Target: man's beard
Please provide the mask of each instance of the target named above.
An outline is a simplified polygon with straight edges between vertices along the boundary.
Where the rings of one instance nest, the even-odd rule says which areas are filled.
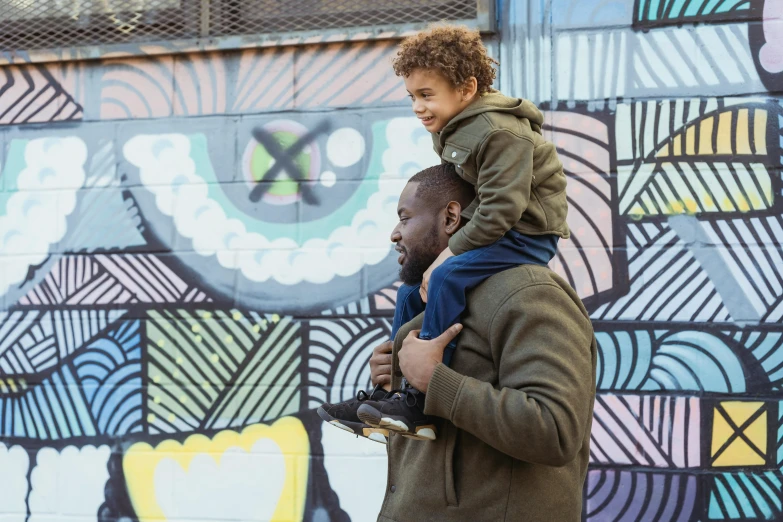
[[[433,224],[433,226],[427,235],[414,247],[410,249],[405,249],[405,261],[399,272],[399,277],[404,284],[411,286],[420,284],[422,282],[424,273],[440,254],[440,250],[437,249],[438,239],[438,233],[437,224]]]

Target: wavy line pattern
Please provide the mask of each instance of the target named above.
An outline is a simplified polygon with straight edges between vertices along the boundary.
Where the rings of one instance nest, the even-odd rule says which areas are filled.
[[[697,479],[694,475],[674,474],[662,474],[626,471],[609,471],[593,470],[588,472],[585,491],[586,503],[586,520],[593,522],[605,521],[622,522],[690,522],[697,500]]]
[[[753,380],[748,384],[751,376],[746,369],[748,362],[739,358],[737,352],[743,353],[744,348],[722,334],[685,330],[679,331],[651,330],[596,330],[598,344],[597,385],[598,390],[631,390],[704,391],[730,393],[744,393],[749,385],[756,389],[763,389],[770,380],[763,374],[752,374]]]
[[[568,112],[547,112],[545,116],[544,135],[555,144],[564,164],[564,170],[568,178],[567,192],[569,208],[568,221],[572,234],[570,239],[561,241],[553,268],[575,288],[582,299],[588,300],[588,306],[594,306],[598,300],[605,301],[607,292],[613,290],[613,274],[617,261],[614,250],[614,228],[612,192],[614,180],[610,174],[611,168],[608,125],[595,117]]]
[[[142,378],[140,321],[125,322],[79,351],[73,362],[76,373],[81,382],[82,391],[88,403],[99,432],[105,434],[125,434],[140,431],[142,427]]]
[[[732,520],[743,519],[768,520],[777,520],[782,513],[781,498],[781,483],[782,477],[780,472],[767,472],[765,473],[751,473],[721,474],[714,476],[711,480],[709,496],[708,515],[710,519]]]
[[[640,217],[649,215],[715,212],[743,212],[768,209],[774,204],[774,181],[767,165],[767,124],[769,113],[767,105],[751,104],[729,106],[721,99],[669,102],[639,102],[619,106],[616,136],[618,143],[618,183],[621,213]]]
[[[216,53],[153,57],[109,61],[104,65],[100,87],[101,96],[100,113],[102,119],[153,118],[218,114],[245,114],[265,111],[323,107],[342,107],[399,104],[405,101],[407,95],[401,80],[388,65],[396,50],[396,42],[390,40],[375,42],[343,42],[319,46],[249,49],[237,54]]]
[[[326,402],[337,402],[355,397],[359,390],[365,390],[371,387],[369,361],[373,347],[389,339],[391,331],[391,321],[384,319],[363,319],[314,320],[310,322],[308,338],[308,374],[309,407],[316,407]]]
[[[28,386],[22,383],[17,392],[0,398],[0,435],[7,437],[22,437],[41,440],[57,440],[73,437],[98,435],[99,430],[93,417],[87,400],[82,393],[78,377],[71,365],[63,365],[48,377],[34,386]]]
[[[171,56],[150,56],[140,59],[109,60],[103,63],[100,84],[100,118],[106,120],[136,118],[155,118],[168,117],[173,114],[174,88],[173,67],[174,61]]]

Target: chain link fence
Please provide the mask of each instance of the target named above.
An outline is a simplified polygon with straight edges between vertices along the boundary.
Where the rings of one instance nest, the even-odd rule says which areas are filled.
[[[477,0],[0,0],[0,52],[152,42],[233,36],[288,33],[306,31],[326,31],[343,28],[422,23],[441,20],[471,20],[477,17]]]

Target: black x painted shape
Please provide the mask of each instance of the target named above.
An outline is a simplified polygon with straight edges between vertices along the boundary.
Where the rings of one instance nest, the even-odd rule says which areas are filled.
[[[275,181],[284,170],[297,181],[305,179],[305,175],[294,162],[295,156],[311,143],[322,133],[327,132],[330,128],[329,120],[323,120],[314,128],[301,137],[285,150],[272,135],[260,128],[256,128],[251,132],[256,141],[263,146],[276,162],[264,175],[261,181]],[[300,189],[304,202],[311,205],[317,205],[319,201],[312,188],[308,183],[300,183]],[[258,182],[248,196],[252,202],[257,202],[269,190],[271,183]]]
[[[744,430],[748,427],[767,410],[766,404],[762,406],[747,419],[741,426],[737,425],[719,403],[715,409],[722,415],[734,432],[720,448],[716,451],[712,457],[713,463],[737,438],[741,438],[749,447],[755,451],[766,461],[766,454],[760,449],[745,435]]]

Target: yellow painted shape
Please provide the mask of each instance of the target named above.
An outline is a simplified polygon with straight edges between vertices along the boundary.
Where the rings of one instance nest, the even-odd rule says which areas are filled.
[[[738,111],[737,125],[736,128],[737,154],[742,155],[748,155],[752,153],[750,146],[749,114],[748,109],[742,109]]]
[[[744,430],[744,433],[761,451],[766,453],[767,449],[767,412],[764,412]]]
[[[737,437],[729,446],[713,463],[713,466],[719,467],[724,466],[738,466],[765,465],[764,459],[743,440]]]
[[[717,136],[717,154],[728,155],[734,154],[731,147],[731,140],[733,128],[732,123],[732,112],[726,112],[720,113]]]
[[[713,456],[735,431],[733,430],[720,412],[715,408],[714,413],[712,436],[712,440],[711,455]]]
[[[693,214],[698,212],[699,211],[699,207],[697,203],[697,202],[692,199],[689,198],[684,201],[684,204],[688,212],[688,213]]]
[[[656,154],[656,157],[665,157],[669,155],[669,146],[668,144],[664,144],[659,150]]]
[[[762,109],[755,109],[754,122],[755,127],[754,132],[754,142],[756,153],[764,155],[767,154],[766,141],[767,111]]]
[[[715,154],[712,142],[712,137],[714,126],[714,117],[704,119],[701,123],[699,142],[699,155],[711,155]]]
[[[167,519],[157,499],[157,491],[164,493],[177,485],[168,483],[155,485],[156,469],[163,459],[174,459],[186,473],[196,455],[209,455],[219,464],[223,455],[231,448],[239,448],[250,454],[251,449],[259,440],[268,439],[275,443],[280,449],[285,461],[285,476],[280,478],[284,485],[271,522],[299,520],[303,517],[308,478],[309,456],[310,451],[308,434],[302,422],[293,417],[283,417],[271,425],[257,424],[246,427],[241,433],[230,430],[221,431],[211,439],[203,435],[190,435],[183,444],[173,440],[166,440],[154,447],[142,442],[132,445],[123,457],[123,469],[130,499],[140,522],[161,522]]]
[[[725,401],[727,402],[721,402],[721,405],[734,423],[738,426],[742,425],[755,412],[765,404],[761,402]]]
[[[690,126],[686,131],[686,155],[696,155],[695,144],[695,126]]]
[[[682,137],[679,133],[674,139],[673,142],[673,155],[676,156],[681,156],[682,154]]]

